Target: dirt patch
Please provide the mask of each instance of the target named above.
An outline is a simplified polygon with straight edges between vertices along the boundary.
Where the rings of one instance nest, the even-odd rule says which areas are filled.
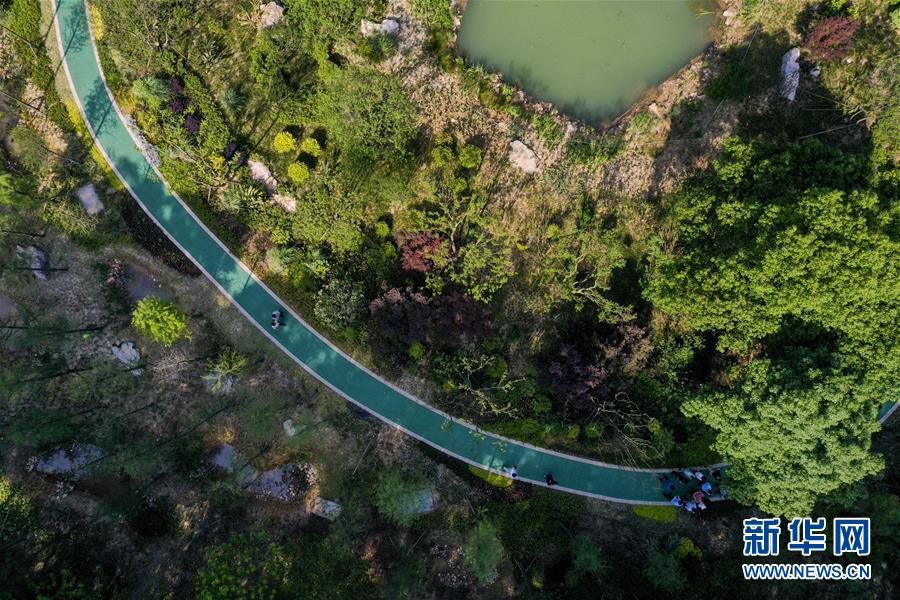
[[[161,284],[152,270],[136,264],[127,264],[127,270],[128,276],[125,283],[125,289],[130,299],[135,302],[139,301],[148,296],[154,296],[167,300],[171,300],[171,295],[164,290]]]

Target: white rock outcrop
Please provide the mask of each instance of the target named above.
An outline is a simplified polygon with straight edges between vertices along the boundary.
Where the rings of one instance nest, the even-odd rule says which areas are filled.
[[[259,18],[259,23],[261,28],[267,28],[273,26],[282,20],[284,13],[284,8],[275,2],[266,3],[259,6],[260,13]]]
[[[297,201],[293,196],[282,194],[274,194],[272,199],[285,210],[292,213],[296,211]]]
[[[98,195],[95,185],[91,182],[75,190],[76,197],[89,215],[96,215],[104,210],[104,206]]]
[[[139,351],[133,342],[127,341],[112,346],[112,353],[115,358],[131,369],[132,375],[139,376],[143,371],[143,369],[133,367],[140,363],[141,356]]]
[[[366,37],[379,34],[384,35],[395,36],[399,33],[400,25],[398,21],[393,19],[385,19],[380,23],[370,21],[363,19],[361,22],[360,31]]]
[[[514,140],[510,145],[509,159],[512,164],[527,174],[532,174],[538,171],[538,167],[537,158],[534,152],[522,142],[518,140]]]
[[[277,187],[278,183],[267,166],[259,160],[249,160],[247,164],[251,171],[251,178],[255,181],[261,183],[271,194]]]
[[[780,96],[792,103],[795,99],[800,80],[800,66],[799,62],[800,50],[795,47],[786,52],[783,57],[781,67],[781,82],[779,92]]]

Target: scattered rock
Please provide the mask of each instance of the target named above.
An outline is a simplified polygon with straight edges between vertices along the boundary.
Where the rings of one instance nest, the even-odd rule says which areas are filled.
[[[723,11],[722,16],[726,19],[730,19],[736,16],[737,12],[731,9],[725,9],[727,10]]]
[[[291,196],[282,194],[273,194],[273,200],[283,208],[287,211],[292,213],[296,211],[297,202],[295,198]]]
[[[320,496],[317,496],[314,501],[311,512],[315,515],[330,521],[334,521],[340,515],[342,508],[340,504],[334,501],[324,499]]]
[[[69,474],[102,457],[103,453],[101,449],[90,444],[74,444],[66,448],[61,448],[46,454],[35,456],[29,459],[26,465],[26,470],[30,472],[37,472],[47,474]]]
[[[283,423],[283,427],[286,435],[290,437],[295,436],[297,432],[295,427],[293,425],[292,419],[288,418]]]
[[[817,65],[810,70],[810,75],[814,80],[818,80],[821,74],[821,70]]]
[[[93,183],[89,183],[77,189],[75,193],[77,198],[86,211],[90,215],[95,215],[104,210],[104,206],[97,193],[95,185]]]
[[[139,351],[133,342],[127,341],[112,346],[112,353],[114,357],[128,367],[132,368],[131,373],[135,376],[139,376],[144,370],[140,368],[134,368],[140,361],[141,356]]]
[[[293,502],[303,499],[307,492],[317,483],[317,472],[314,466],[308,463],[296,464],[290,463],[269,471],[260,472],[248,465],[241,466],[243,461],[233,446],[224,442],[210,460],[212,465],[235,474],[246,490],[260,497],[278,499],[289,502]]]
[[[795,99],[800,80],[800,67],[799,63],[800,49],[795,47],[786,52],[782,58],[781,73],[780,96],[792,103]]]
[[[49,271],[47,271],[50,262],[48,253],[40,247],[32,245],[25,247],[17,245],[15,251],[18,258],[28,264],[34,277],[38,279],[45,280],[49,280]]]
[[[161,161],[158,148],[151,144],[145,137],[137,125],[132,115],[126,115],[124,121],[126,125],[132,134],[141,150],[146,156],[152,166],[158,168],[161,166]]]
[[[260,5],[259,10],[260,11],[259,22],[261,28],[267,28],[273,26],[282,20],[284,13],[284,8],[275,2],[275,1]]]
[[[274,469],[260,473],[246,486],[247,490],[259,496],[276,498],[285,501],[291,502],[303,499],[306,493],[317,481],[317,473],[314,467],[307,463],[298,465],[290,464]]]
[[[650,112],[659,119],[664,118],[656,102],[652,102],[648,107],[649,112]]]
[[[265,186],[270,193],[273,192],[277,188],[278,182],[273,176],[270,170],[261,161],[255,160],[249,160],[247,163],[251,170],[251,178]]]
[[[522,142],[518,140],[514,140],[510,145],[510,150],[509,159],[512,164],[527,174],[532,174],[538,171],[536,154]]]
[[[393,19],[385,19],[380,23],[379,23],[362,19],[360,28],[361,32],[365,36],[369,36],[381,34],[384,35],[395,36],[399,33],[400,26],[399,22]]]

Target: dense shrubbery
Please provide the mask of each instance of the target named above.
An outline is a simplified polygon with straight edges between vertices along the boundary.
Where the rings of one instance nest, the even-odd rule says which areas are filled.
[[[187,327],[187,317],[179,311],[174,303],[150,296],[138,302],[132,315],[132,324],[139,331],[153,340],[168,346],[181,338],[190,338],[190,333]]]
[[[735,496],[778,514],[808,514],[821,493],[852,483],[878,470],[880,463],[870,452],[875,413],[880,401],[875,389],[895,381],[900,370],[896,332],[900,316],[896,299],[900,246],[892,232],[889,199],[896,189],[875,173],[865,155],[844,152],[814,140],[784,146],[730,140],[714,168],[669,200],[678,238],[678,251],[655,253],[655,268],[646,292],[655,305],[677,318],[688,328],[716,333],[720,349],[754,357],[729,376],[734,388],[704,390],[684,406],[687,415],[698,417],[718,431],[715,448],[736,465],[730,477]]]

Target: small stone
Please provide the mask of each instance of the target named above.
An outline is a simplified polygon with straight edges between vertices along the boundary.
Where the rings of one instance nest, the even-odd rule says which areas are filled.
[[[89,183],[77,189],[75,193],[77,198],[86,211],[90,215],[95,215],[104,210],[104,206],[97,193],[96,187],[93,183]]]
[[[537,159],[535,153],[522,142],[518,139],[510,143],[510,148],[509,159],[512,164],[527,174],[532,174],[538,171]]]
[[[648,106],[648,110],[658,118],[661,119],[663,118],[660,110],[657,104],[658,103],[653,102]]]
[[[821,70],[817,65],[810,70],[810,75],[813,79],[817,79],[821,76]]]
[[[295,436],[297,432],[295,427],[293,425],[292,419],[288,418],[283,423],[283,428],[287,436],[291,437]]]
[[[727,10],[723,11],[722,16],[727,19],[730,19],[736,16],[736,11],[735,11],[731,9],[725,9]]]

